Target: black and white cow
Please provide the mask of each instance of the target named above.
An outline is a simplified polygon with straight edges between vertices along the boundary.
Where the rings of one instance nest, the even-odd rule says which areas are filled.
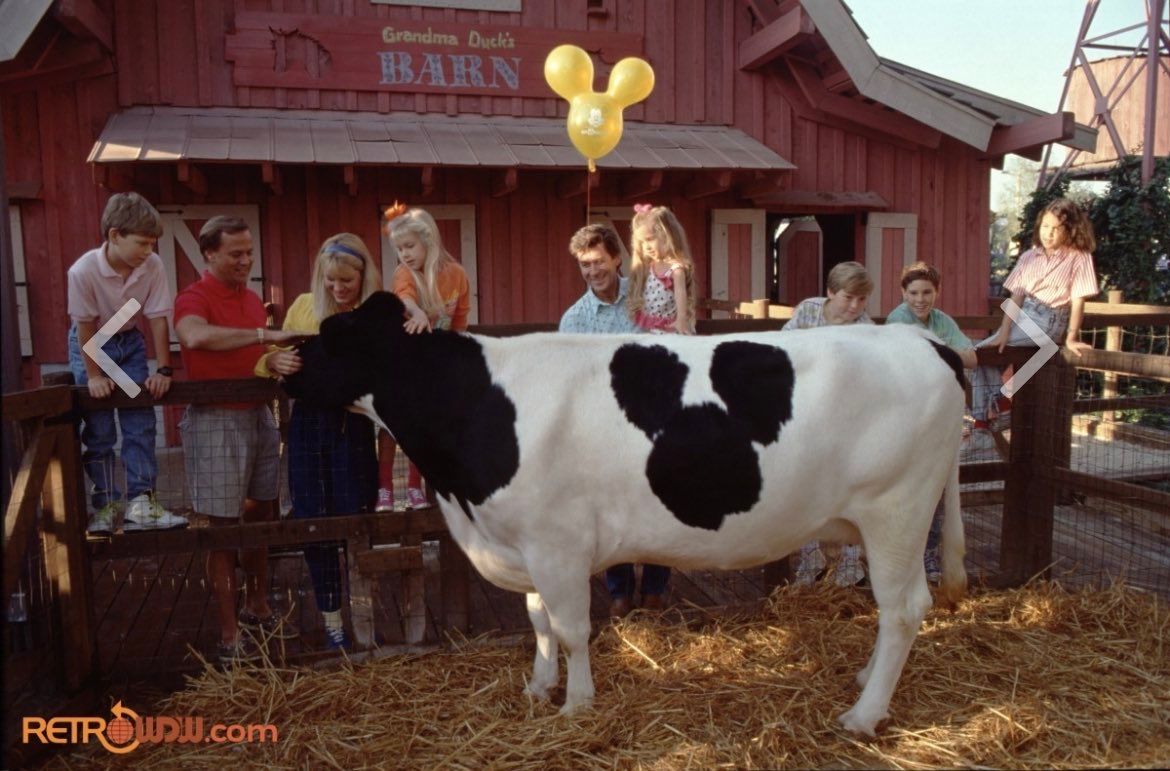
[[[858,326],[707,337],[533,334],[504,340],[456,333],[404,334],[402,304],[392,295],[378,292],[355,311],[327,319],[319,336],[302,346],[306,366],[285,384],[290,394],[324,406],[358,404],[388,429],[434,488],[451,534],[487,580],[525,594],[538,645],[528,692],[543,699],[558,682],[558,642],[567,648],[568,678],[563,713],[589,703],[594,693],[588,655],[590,575],[617,562],[652,562],[684,568],[740,569],[780,558],[811,539],[864,543],[880,618],[876,649],[857,677],[862,696],[839,720],[855,733],[871,735],[882,718],[931,598],[921,560],[934,506],[946,488],[942,596],[952,603],[965,591],[964,539],[958,504],[958,451],[964,398],[959,358],[932,337],[911,327]]]

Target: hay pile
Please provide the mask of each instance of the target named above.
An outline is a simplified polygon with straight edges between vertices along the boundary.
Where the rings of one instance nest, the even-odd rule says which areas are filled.
[[[395,658],[319,672],[276,669],[208,670],[158,708],[155,714],[201,715],[225,722],[276,724],[281,738],[274,746],[162,745],[137,749],[131,760],[154,767],[396,768],[783,767],[1165,767],[1170,764],[1170,658],[1167,609],[1153,598],[1121,587],[1072,594],[1040,582],[1019,590],[981,594],[965,601],[954,615],[933,610],[923,627],[891,704],[891,720],[875,742],[859,741],[843,732],[834,719],[856,700],[855,673],[866,661],[876,635],[876,614],[868,593],[826,586],[810,591],[779,589],[762,608],[748,616],[716,617],[695,609],[632,618],[601,629],[591,648],[597,696],[593,710],[565,720],[548,704],[532,703],[521,692],[531,667],[532,644],[506,647],[473,640],[458,650]],[[85,763],[104,760],[89,752]]]

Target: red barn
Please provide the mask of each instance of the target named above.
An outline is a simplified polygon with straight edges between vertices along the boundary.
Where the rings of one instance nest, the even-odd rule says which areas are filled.
[[[870,311],[884,313],[897,302],[900,267],[916,257],[933,261],[946,275],[945,308],[956,314],[981,313],[987,295],[989,172],[1009,152],[1034,155],[1044,143],[1060,141],[1092,149],[1094,135],[1066,114],[1049,115],[878,57],[841,0],[175,0],[26,0],[0,5],[0,103],[6,171],[0,195],[8,200],[27,385],[37,384],[41,367],[66,361],[65,274],[71,262],[98,242],[100,213],[110,192],[137,189],[163,212],[167,226],[158,248],[177,288],[194,279],[202,265],[193,234],[212,213],[237,213],[252,222],[260,252],[254,275],[256,292],[282,305],[307,288],[313,256],[324,237],[345,229],[361,235],[378,253],[380,208],[396,199],[431,210],[473,281],[473,323],[553,321],[585,289],[566,249],[569,236],[589,218],[613,220],[624,237],[634,201],[670,205],[687,230],[694,252],[700,296],[737,300],[768,296],[787,304],[822,291],[825,271],[841,259],[863,260],[880,284]],[[650,61],[658,82],[649,100],[627,109],[624,138],[591,178],[564,131],[565,104],[543,82],[543,58],[560,42],[589,50],[601,89],[614,62],[633,54]],[[381,240],[384,273],[394,265],[393,247]]]

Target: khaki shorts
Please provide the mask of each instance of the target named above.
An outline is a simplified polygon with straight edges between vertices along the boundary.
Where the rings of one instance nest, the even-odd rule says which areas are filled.
[[[270,408],[265,405],[244,409],[229,409],[206,406],[192,405],[187,408],[180,424],[185,460],[187,483],[193,508],[198,513],[221,518],[240,518],[245,498],[261,501],[277,500],[278,494],[280,438],[275,419]]]

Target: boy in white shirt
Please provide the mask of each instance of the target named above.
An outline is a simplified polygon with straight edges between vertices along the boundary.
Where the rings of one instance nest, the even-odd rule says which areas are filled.
[[[137,192],[114,194],[108,202],[101,220],[104,243],[81,256],[68,270],[68,312],[73,322],[68,336],[69,364],[76,383],[87,386],[91,397],[102,400],[114,392],[115,384],[89,355],[83,354],[82,346],[131,299],[137,300],[150,328],[157,359],[157,373],[147,376],[146,342],[134,314],[101,349],[134,381],[142,383],[155,399],[164,395],[171,384],[169,329],[167,317],[174,305],[160,257],[153,251],[163,228],[158,211]],[[155,413],[152,407],[117,410],[122,433],[122,459],[125,470],[129,502],[123,527],[125,531],[184,527],[188,521],[157,504],[154,493],[157,476]],[[112,533],[121,495],[114,477],[114,445],[118,439],[113,410],[94,410],[84,415],[82,428],[83,466],[91,484],[91,502],[95,510],[87,530],[92,533]]]

